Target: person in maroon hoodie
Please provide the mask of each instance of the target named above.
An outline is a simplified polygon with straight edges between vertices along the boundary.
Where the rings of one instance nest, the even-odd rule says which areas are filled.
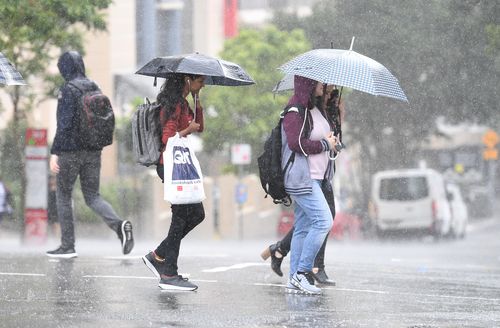
[[[333,157],[338,150],[339,140],[334,134],[334,123],[325,108],[325,96],[326,86],[320,82],[296,75],[294,79],[294,93],[285,109],[282,127],[282,165],[285,189],[294,202],[294,231],[291,239],[289,280],[287,284],[287,292],[313,294],[319,294],[323,291],[315,285],[313,273],[314,261],[328,234],[333,224],[333,212],[324,191],[326,187],[333,193],[331,182],[333,175]],[[293,157],[292,165],[288,164]]]
[[[326,93],[322,100],[325,102],[326,115],[333,124],[334,135],[337,136],[340,134],[340,123],[344,120],[345,110],[343,102],[340,101],[338,90],[335,85],[328,85],[326,89]],[[281,268],[282,260],[286,257],[290,250],[292,237],[294,231],[293,226],[282,239],[271,245],[265,248],[260,256],[265,260],[271,256],[271,269],[279,276],[284,276]],[[315,259],[312,275],[318,284],[336,286],[335,280],[330,279],[325,270],[325,264],[324,260],[328,234]],[[333,218],[335,218],[335,201],[332,185],[326,183],[322,185],[322,190],[324,194],[331,211]]]
[[[168,139],[178,133],[182,138],[194,132],[202,132],[204,127],[203,111],[199,98],[199,92],[204,86],[205,76],[195,75],[173,74],[164,83],[157,97],[157,101],[161,106],[160,118],[162,126],[162,150],[165,149]],[[172,217],[168,235],[159,245],[156,249],[143,256],[144,263],[160,280],[159,285],[160,289],[193,291],[199,288],[187,279],[178,274],[178,268],[177,264],[181,240],[193,229],[204,220],[205,214],[203,204],[199,203],[178,205],[171,204]],[[164,177],[163,156],[160,156],[157,172],[163,183]],[[190,107],[186,98],[190,93],[194,99],[195,113]]]

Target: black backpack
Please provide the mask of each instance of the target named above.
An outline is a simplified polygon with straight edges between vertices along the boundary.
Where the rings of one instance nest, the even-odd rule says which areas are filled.
[[[82,93],[81,94],[78,106],[78,129],[81,144],[84,148],[94,150],[101,149],[106,146],[112,144],[115,124],[115,119],[113,110],[109,98],[101,92],[97,86],[91,90],[86,90],[72,81],[70,84]]]
[[[285,190],[284,181],[284,171],[286,171],[287,167],[292,164],[295,158],[295,153],[293,153],[288,160],[283,171],[281,167],[282,153],[282,146],[281,127],[284,116],[287,112],[289,108],[286,108],[281,115],[280,119],[276,127],[272,130],[270,135],[265,142],[263,153],[258,158],[258,165],[261,184],[266,194],[265,199],[268,195],[272,197],[275,204],[282,204],[286,206],[291,206],[292,201],[289,195]]]

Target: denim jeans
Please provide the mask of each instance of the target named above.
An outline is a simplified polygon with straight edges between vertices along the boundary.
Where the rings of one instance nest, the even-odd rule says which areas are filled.
[[[312,271],[315,258],[333,224],[333,217],[330,208],[321,188],[322,180],[313,180],[312,187],[312,193],[300,195],[292,195],[292,198],[295,203],[294,214],[294,231],[291,243],[290,272],[290,277],[298,271],[304,272],[308,272]]]
[[[73,248],[75,243],[74,220],[73,216],[72,195],[73,189],[77,178],[79,175],[81,188],[86,204],[96,213],[101,216],[106,224],[117,233],[121,225],[122,221],[108,202],[101,197],[99,192],[101,161],[101,151],[78,151],[61,153],[58,157],[58,162],[60,170],[57,176],[57,182],[56,199],[58,216],[61,227],[61,245],[66,248]]]
[[[333,188],[330,182],[324,179],[322,185],[322,190],[328,204],[334,221],[336,212],[335,207],[335,201],[334,197]],[[279,249],[280,253],[285,256],[289,253],[291,245],[291,241],[293,236],[294,228],[292,227],[285,236],[281,239]],[[327,241],[328,239],[328,233],[315,259],[314,268],[324,269],[325,265],[324,261]]]

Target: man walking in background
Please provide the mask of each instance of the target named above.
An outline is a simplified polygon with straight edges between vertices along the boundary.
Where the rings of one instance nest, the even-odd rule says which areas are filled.
[[[76,257],[75,246],[74,218],[72,208],[72,194],[74,185],[78,176],[80,177],[81,188],[86,204],[95,212],[102,217],[104,221],[117,235],[120,240],[123,254],[129,254],[134,245],[131,221],[121,220],[109,203],[100,196],[99,190],[102,146],[96,146],[88,145],[87,141],[82,136],[83,131],[80,122],[82,96],[88,92],[99,90],[97,84],[86,77],[84,63],[80,54],[75,51],[69,51],[61,55],[58,62],[58,68],[66,83],[61,87],[58,98],[57,115],[57,130],[51,150],[50,167],[51,171],[57,175],[57,210],[61,228],[61,246],[55,250],[45,253],[51,257],[58,257],[69,258]]]

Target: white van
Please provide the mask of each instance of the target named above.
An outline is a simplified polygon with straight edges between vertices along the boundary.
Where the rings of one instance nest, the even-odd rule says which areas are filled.
[[[450,232],[451,213],[446,191],[444,179],[440,173],[431,169],[405,169],[376,172],[372,178],[371,205],[370,214],[378,234],[388,231],[405,230],[421,230],[437,237],[444,236]]]

